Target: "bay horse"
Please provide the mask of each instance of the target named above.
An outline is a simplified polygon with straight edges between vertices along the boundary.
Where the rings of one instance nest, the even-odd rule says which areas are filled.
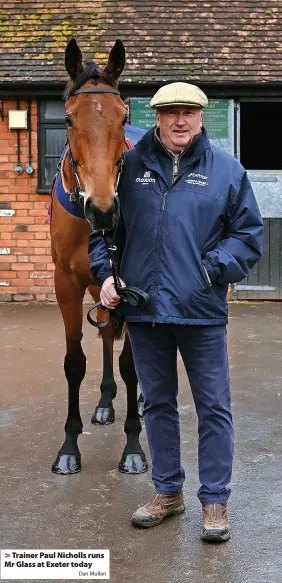
[[[106,210],[103,199],[113,198],[120,160],[128,146],[125,141],[123,126],[126,121],[126,109],[117,89],[118,81],[125,64],[125,50],[122,42],[118,39],[109,53],[108,63],[101,72],[92,60],[83,64],[81,51],[75,40],[71,38],[65,50],[65,65],[69,78],[65,93],[65,110],[68,138],[68,146],[61,162],[60,175],[64,191],[78,197],[84,208],[88,200],[96,200],[102,212]],[[84,216],[78,218],[69,213],[58,200],[55,181],[52,198],[51,225],[51,251],[55,269],[54,279],[56,295],[65,326],[66,349],[64,369],[68,385],[68,411],[65,426],[65,439],[52,466],[52,471],[57,474],[72,474],[81,471],[81,456],[78,446],[78,437],[82,432],[83,426],[80,413],[79,400],[80,386],[86,371],[86,358],[82,348],[83,299],[87,288],[96,303],[100,298],[100,288],[94,285],[91,279],[88,252],[88,240],[91,229]],[[137,389],[138,383],[128,334],[125,330],[123,349],[119,358],[119,370],[127,390],[127,414],[124,426],[126,444],[118,466],[119,471],[129,473],[141,473],[148,470],[146,458],[139,441],[139,436],[142,428],[138,413]],[[113,343],[122,331],[110,324],[100,330],[103,344],[103,375],[100,387],[101,397],[91,421],[96,424],[113,423],[115,416],[113,404],[117,389],[113,373]],[[98,308],[97,320],[102,323],[108,319],[108,312]],[[80,187],[77,193],[77,183]]]

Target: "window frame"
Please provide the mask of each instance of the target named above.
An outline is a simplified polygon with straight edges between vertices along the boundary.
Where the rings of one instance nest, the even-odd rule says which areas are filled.
[[[67,136],[67,132],[65,120],[61,118],[50,118],[48,121],[44,115],[44,108],[46,103],[52,101],[62,101],[58,98],[52,97],[48,98],[47,97],[40,99],[38,99],[37,104],[38,136],[38,179],[37,190],[38,194],[51,194],[51,186],[47,186],[45,180],[46,156],[46,129],[56,129],[60,130],[64,129],[66,132],[66,138]]]

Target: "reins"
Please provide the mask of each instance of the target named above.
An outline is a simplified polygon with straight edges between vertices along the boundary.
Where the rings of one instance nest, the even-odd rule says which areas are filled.
[[[117,265],[115,255],[117,248],[115,241],[118,226],[117,224],[113,235],[106,231],[102,231],[102,233],[105,244],[110,260],[115,289],[122,302],[128,303],[134,307],[143,308],[150,304],[150,296],[145,292],[134,286],[129,286],[123,287],[119,278]],[[88,311],[87,316],[88,322],[95,327],[100,328],[107,326],[110,323],[111,319],[115,325],[119,318],[115,318],[115,312],[110,309],[110,319],[106,322],[100,322],[93,320],[90,314],[96,308],[108,309],[103,306],[101,301],[99,301]]]
[[[122,287],[121,282],[119,278],[117,265],[115,255],[117,248],[115,244],[115,239],[118,226],[117,222],[113,236],[106,230],[101,231],[109,257],[116,291],[122,301],[136,307],[144,307],[148,305],[150,301],[149,295],[145,292],[133,286]],[[69,143],[67,139],[68,149],[68,156],[75,180],[76,186],[70,195],[70,200],[80,206],[84,205],[84,193],[79,178],[77,170],[77,162],[74,158]],[[99,307],[103,309],[108,309],[103,306],[100,300],[88,311],[87,316],[88,322],[95,327],[102,328],[108,325],[112,320],[114,324],[118,322],[119,317],[115,318],[113,311],[110,311],[110,319],[106,322],[100,322],[93,320],[90,314],[95,309]],[[111,93],[116,95],[120,95],[119,90],[112,88],[94,88],[77,89],[72,92],[70,96],[79,94],[102,93]],[[118,216],[120,216],[120,205],[118,195],[118,187],[124,162],[124,152],[118,164],[118,172],[115,187],[115,198],[118,209]]]

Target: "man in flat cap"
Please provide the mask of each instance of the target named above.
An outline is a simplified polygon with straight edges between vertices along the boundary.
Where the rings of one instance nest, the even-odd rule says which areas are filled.
[[[133,513],[132,522],[135,526],[150,527],[158,525],[168,516],[183,513],[185,508],[182,491],[185,474],[181,463],[179,421],[177,406],[178,379],[177,374],[177,352],[179,348],[189,379],[198,418],[199,448],[198,452],[200,487],[197,494],[202,506],[203,525],[201,539],[214,541],[226,541],[230,535],[227,511],[233,459],[233,431],[226,337],[228,284],[241,281],[262,255],[263,224],[253,192],[245,170],[232,156],[211,145],[202,123],[202,110],[208,103],[206,95],[196,86],[186,83],[172,83],[161,88],[151,100],[151,106],[157,110],[157,126],[146,133],[133,150],[127,153],[119,193],[125,242],[120,269],[121,278],[126,284],[139,287],[150,295],[151,305],[144,309],[124,304],[123,309],[131,341],[137,375],[145,398],[144,417],[152,461],[152,477],[156,493],[151,500]],[[104,306],[112,310],[120,301],[113,284],[108,256],[101,236],[94,231],[90,238],[89,249],[92,277],[101,287],[101,299]]]

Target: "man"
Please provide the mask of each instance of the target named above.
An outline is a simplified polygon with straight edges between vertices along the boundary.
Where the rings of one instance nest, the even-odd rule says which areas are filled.
[[[144,418],[152,461],[152,476],[156,492],[152,500],[133,513],[132,522],[135,526],[148,527],[159,525],[168,515],[181,514],[185,510],[182,491],[185,476],[180,457],[179,421],[177,407],[177,348],[181,354],[190,383],[198,417],[199,443],[199,476],[201,485],[197,494],[202,506],[203,527],[200,537],[205,540],[224,541],[230,537],[227,506],[230,490],[233,454],[233,436],[226,336],[228,284],[241,281],[260,257],[262,250],[263,224],[245,169],[232,156],[211,145],[202,123],[202,108],[209,104],[206,96],[198,87],[184,83],[172,83],[161,88],[151,100],[151,106],[157,110],[157,126],[145,134],[135,148],[127,154],[119,193],[125,241],[120,270],[121,279],[128,285],[134,285],[146,291],[151,297],[151,306],[145,310],[124,305],[123,309],[128,326],[137,373],[145,399]],[[92,276],[101,287],[101,299],[104,306],[112,310],[120,301],[114,287],[108,257],[101,237],[95,231],[90,238],[89,250]]]

